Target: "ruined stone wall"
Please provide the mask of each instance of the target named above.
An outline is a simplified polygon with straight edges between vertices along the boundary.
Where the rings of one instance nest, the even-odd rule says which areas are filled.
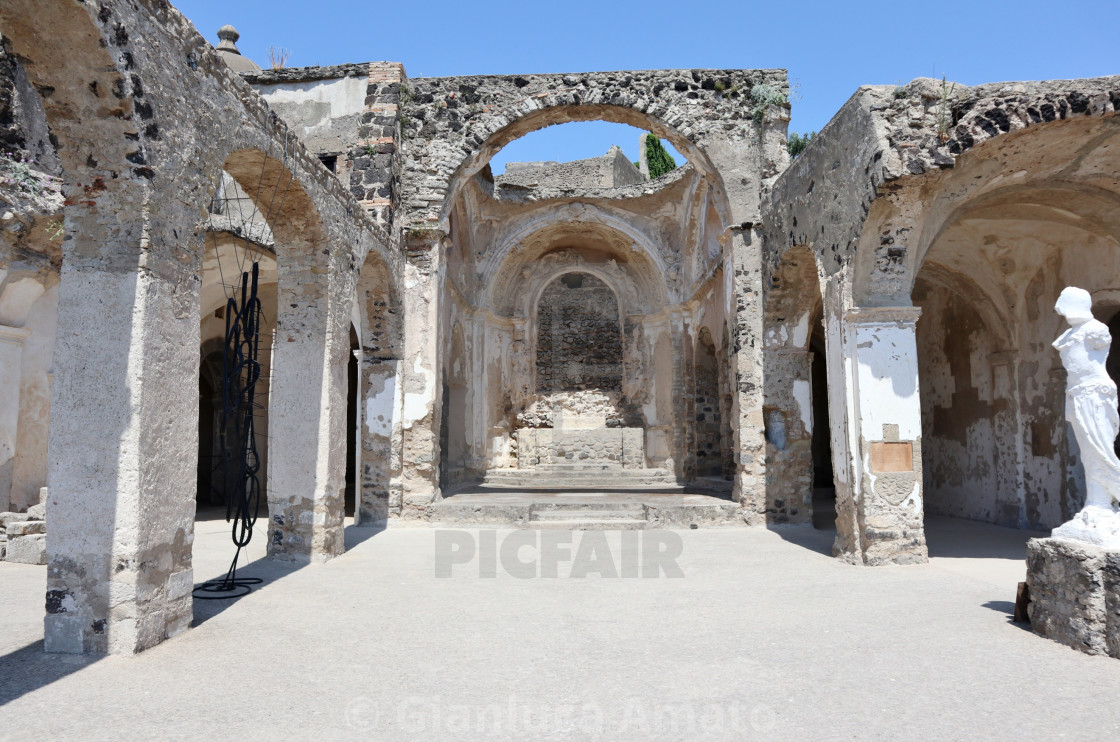
[[[308,443],[344,425],[346,328],[356,272],[367,252],[385,250],[385,236],[342,186],[173,8],[163,2],[41,3],[18,0],[0,5],[0,22],[38,91],[62,161],[66,204],[49,455],[51,554],[46,646],[56,651],[136,652],[186,628],[190,621],[191,551],[198,407],[197,361],[200,333],[201,223],[223,166],[255,198],[286,191],[272,223],[280,266],[279,326],[283,339],[274,355],[274,394],[281,409],[272,418],[272,483],[285,479],[272,518],[270,550],[295,558],[326,558],[341,549],[341,496],[345,435],[331,436],[323,446]]]
[[[722,438],[724,425],[721,412],[721,399],[719,363],[714,345],[708,332],[702,331],[695,345],[695,396],[693,400],[695,411],[695,428],[696,472],[698,476],[722,476],[724,467]]]
[[[622,392],[622,341],[617,298],[609,287],[600,280],[588,274],[570,273],[555,279],[545,290],[538,302],[536,361],[537,390],[541,392],[594,390]]]
[[[967,518],[1013,526],[1020,525],[1020,494],[1015,477],[1000,476],[1002,471],[1018,454],[1009,430],[999,430],[1001,417],[1007,414],[1015,393],[1006,366],[999,368],[993,362],[1000,348],[992,329],[985,324],[975,305],[951,285],[918,281],[913,298],[923,312],[917,331],[918,351],[921,362],[924,494],[926,513]]]
[[[824,301],[840,531],[837,552],[869,554],[858,513],[876,509],[882,535],[889,519],[911,523],[915,507],[1025,525],[1069,497],[1062,477],[1077,486],[1066,463],[1060,420],[1047,411],[1055,384],[1047,378],[1051,364],[1035,316],[1046,311],[1050,277],[1058,266],[1008,282],[1007,274],[1038,269],[1048,258],[1021,249],[1032,240],[1047,241],[1043,202],[1082,213],[1082,225],[1111,221],[1094,203],[1108,200],[1093,191],[1110,182],[1100,176],[1117,168],[1100,162],[1106,119],[1115,108],[1117,77],[1096,80],[997,84],[968,88],[921,78],[904,87],[862,87],[775,184],[764,206],[768,304],[785,254],[808,247],[819,265]],[[879,406],[871,397],[849,404],[863,382],[855,375],[846,379],[846,363],[884,363],[892,350],[868,346],[878,357],[865,360],[847,325],[878,326],[878,317],[904,320],[920,265],[940,249],[940,265],[970,275],[981,289],[980,299],[965,291],[982,316],[990,337],[980,338],[962,317],[953,339],[932,342],[946,310],[934,297],[922,337],[923,375],[930,374],[931,393],[922,388],[923,410],[905,411],[906,424],[923,417],[926,431],[911,443],[923,452],[926,486],[938,485],[924,502],[920,491],[899,502],[894,513],[866,489],[884,480],[865,477],[876,466],[873,449],[893,442],[888,430],[869,429],[866,411]],[[918,375],[909,381],[894,379],[899,413],[917,400]],[[767,360],[768,386],[789,387],[788,375],[775,354]],[[772,328],[792,327],[805,305],[767,316]],[[1046,456],[1022,455],[1031,430],[1051,432],[1035,450]],[[1030,333],[996,341],[1001,329],[1032,326]],[[1058,188],[1045,197],[1025,195],[1027,187]],[[1047,290],[1022,288],[1046,274]],[[987,251],[990,263],[979,264],[969,257]],[[1039,491],[1017,504],[1013,492]],[[955,413],[946,412],[949,398],[962,403]],[[897,343],[915,342],[889,328]],[[941,435],[927,451],[926,434]],[[977,210],[969,223],[962,217],[969,208]],[[870,337],[881,343],[886,326]],[[1025,146],[1025,131],[1039,143]],[[996,227],[985,219],[1009,220]],[[1031,217],[1040,223],[1019,229]],[[950,291],[962,283],[949,279]]]
[[[733,153],[725,148],[733,142],[742,145],[743,152],[733,154],[741,168],[738,180],[722,184],[737,213],[757,214],[761,178],[767,177],[767,158],[773,158],[765,143],[768,131],[776,128],[770,120],[757,121],[750,92],[755,86],[766,85],[781,93],[789,91],[784,70],[665,70],[512,76],[470,76],[450,78],[417,78],[408,81],[403,107],[402,146],[406,164],[402,177],[402,203],[413,223],[445,219],[463,182],[479,171],[494,153],[511,140],[549,123],[578,120],[606,120],[632,124],[666,138],[696,166],[712,172],[714,159]],[[687,139],[679,131],[688,128]]]
[[[616,145],[604,156],[561,163],[553,162],[527,163],[508,163],[504,174],[495,178],[496,188],[510,187],[557,189],[569,189],[583,192],[593,189],[623,187],[647,181]]]
[[[394,207],[399,201],[400,161],[398,155],[400,120],[399,104],[405,73],[401,64],[389,61],[321,67],[290,68],[243,73],[244,77],[280,115],[297,130],[308,148],[317,154],[337,157],[335,171],[355,199],[384,226],[392,224]]]

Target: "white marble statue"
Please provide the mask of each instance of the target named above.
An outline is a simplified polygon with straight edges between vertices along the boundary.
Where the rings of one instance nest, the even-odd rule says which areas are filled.
[[[1084,508],[1069,521],[1052,531],[1052,537],[1090,543],[1109,549],[1120,549],[1120,463],[1114,451],[1114,443],[1120,428],[1120,415],[1117,408],[1117,387],[1107,373],[1105,364],[1112,341],[1107,326],[1094,318],[1091,312],[1091,296],[1086,290],[1068,286],[1062,292],[1054,308],[1071,326],[1052,344],[1059,352],[1067,374],[1065,415],[1074,432],[1085,474],[1086,500]]]

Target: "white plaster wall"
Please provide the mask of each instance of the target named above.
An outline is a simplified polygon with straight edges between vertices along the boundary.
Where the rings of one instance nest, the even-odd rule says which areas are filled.
[[[356,138],[356,122],[348,119],[355,119],[363,112],[368,82],[365,76],[312,81],[270,86],[254,86],[277,112],[301,137],[311,148],[344,149],[341,145]]]
[[[901,441],[916,440],[921,436],[920,407],[918,385],[917,353],[913,327],[893,323],[877,324],[853,323],[850,327],[852,349],[855,355],[859,418],[861,435],[867,442],[884,440],[883,425],[898,425],[898,436]]]
[[[32,306],[25,327],[32,332],[24,342],[20,391],[18,438],[12,478],[11,507],[22,510],[38,502],[40,488],[47,485],[47,447],[49,435],[51,376],[57,319],[58,294],[57,285],[47,290]]]

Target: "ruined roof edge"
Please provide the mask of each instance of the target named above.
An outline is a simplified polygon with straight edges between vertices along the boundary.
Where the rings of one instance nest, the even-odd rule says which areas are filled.
[[[734,73],[767,74],[783,74],[789,77],[787,68],[660,68],[656,69],[594,70],[571,72],[550,72],[491,74],[486,73],[444,76],[423,76],[408,79],[430,81],[482,78],[578,77],[589,75],[640,73],[683,73],[730,74]],[[386,62],[365,62],[323,66],[313,66],[271,69],[239,73],[250,84],[271,84],[305,82],[363,76],[368,74],[370,64],[382,64]]]

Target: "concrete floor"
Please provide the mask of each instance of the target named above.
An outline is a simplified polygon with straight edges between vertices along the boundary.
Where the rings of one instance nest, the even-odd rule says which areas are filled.
[[[809,528],[660,531],[660,538],[680,539],[682,578],[549,578],[479,577],[477,563],[456,567],[450,579],[433,576],[438,529],[392,526],[385,532],[348,528],[348,553],[330,563],[293,569],[263,561],[242,570],[267,579],[264,587],[233,603],[198,603],[197,627],[135,658],[46,655],[40,650],[45,568],[0,562],[0,739],[315,739],[801,739],[828,740],[879,739],[1120,739],[1120,661],[1084,655],[1036,636],[1008,620],[1017,581],[1023,579],[1023,544],[1029,533],[936,518],[929,520],[930,564],[915,567],[853,568],[827,557],[833,533]],[[200,521],[195,551],[197,579],[220,575],[232,554],[224,522]],[[261,557],[263,537],[253,542],[250,556]]]

